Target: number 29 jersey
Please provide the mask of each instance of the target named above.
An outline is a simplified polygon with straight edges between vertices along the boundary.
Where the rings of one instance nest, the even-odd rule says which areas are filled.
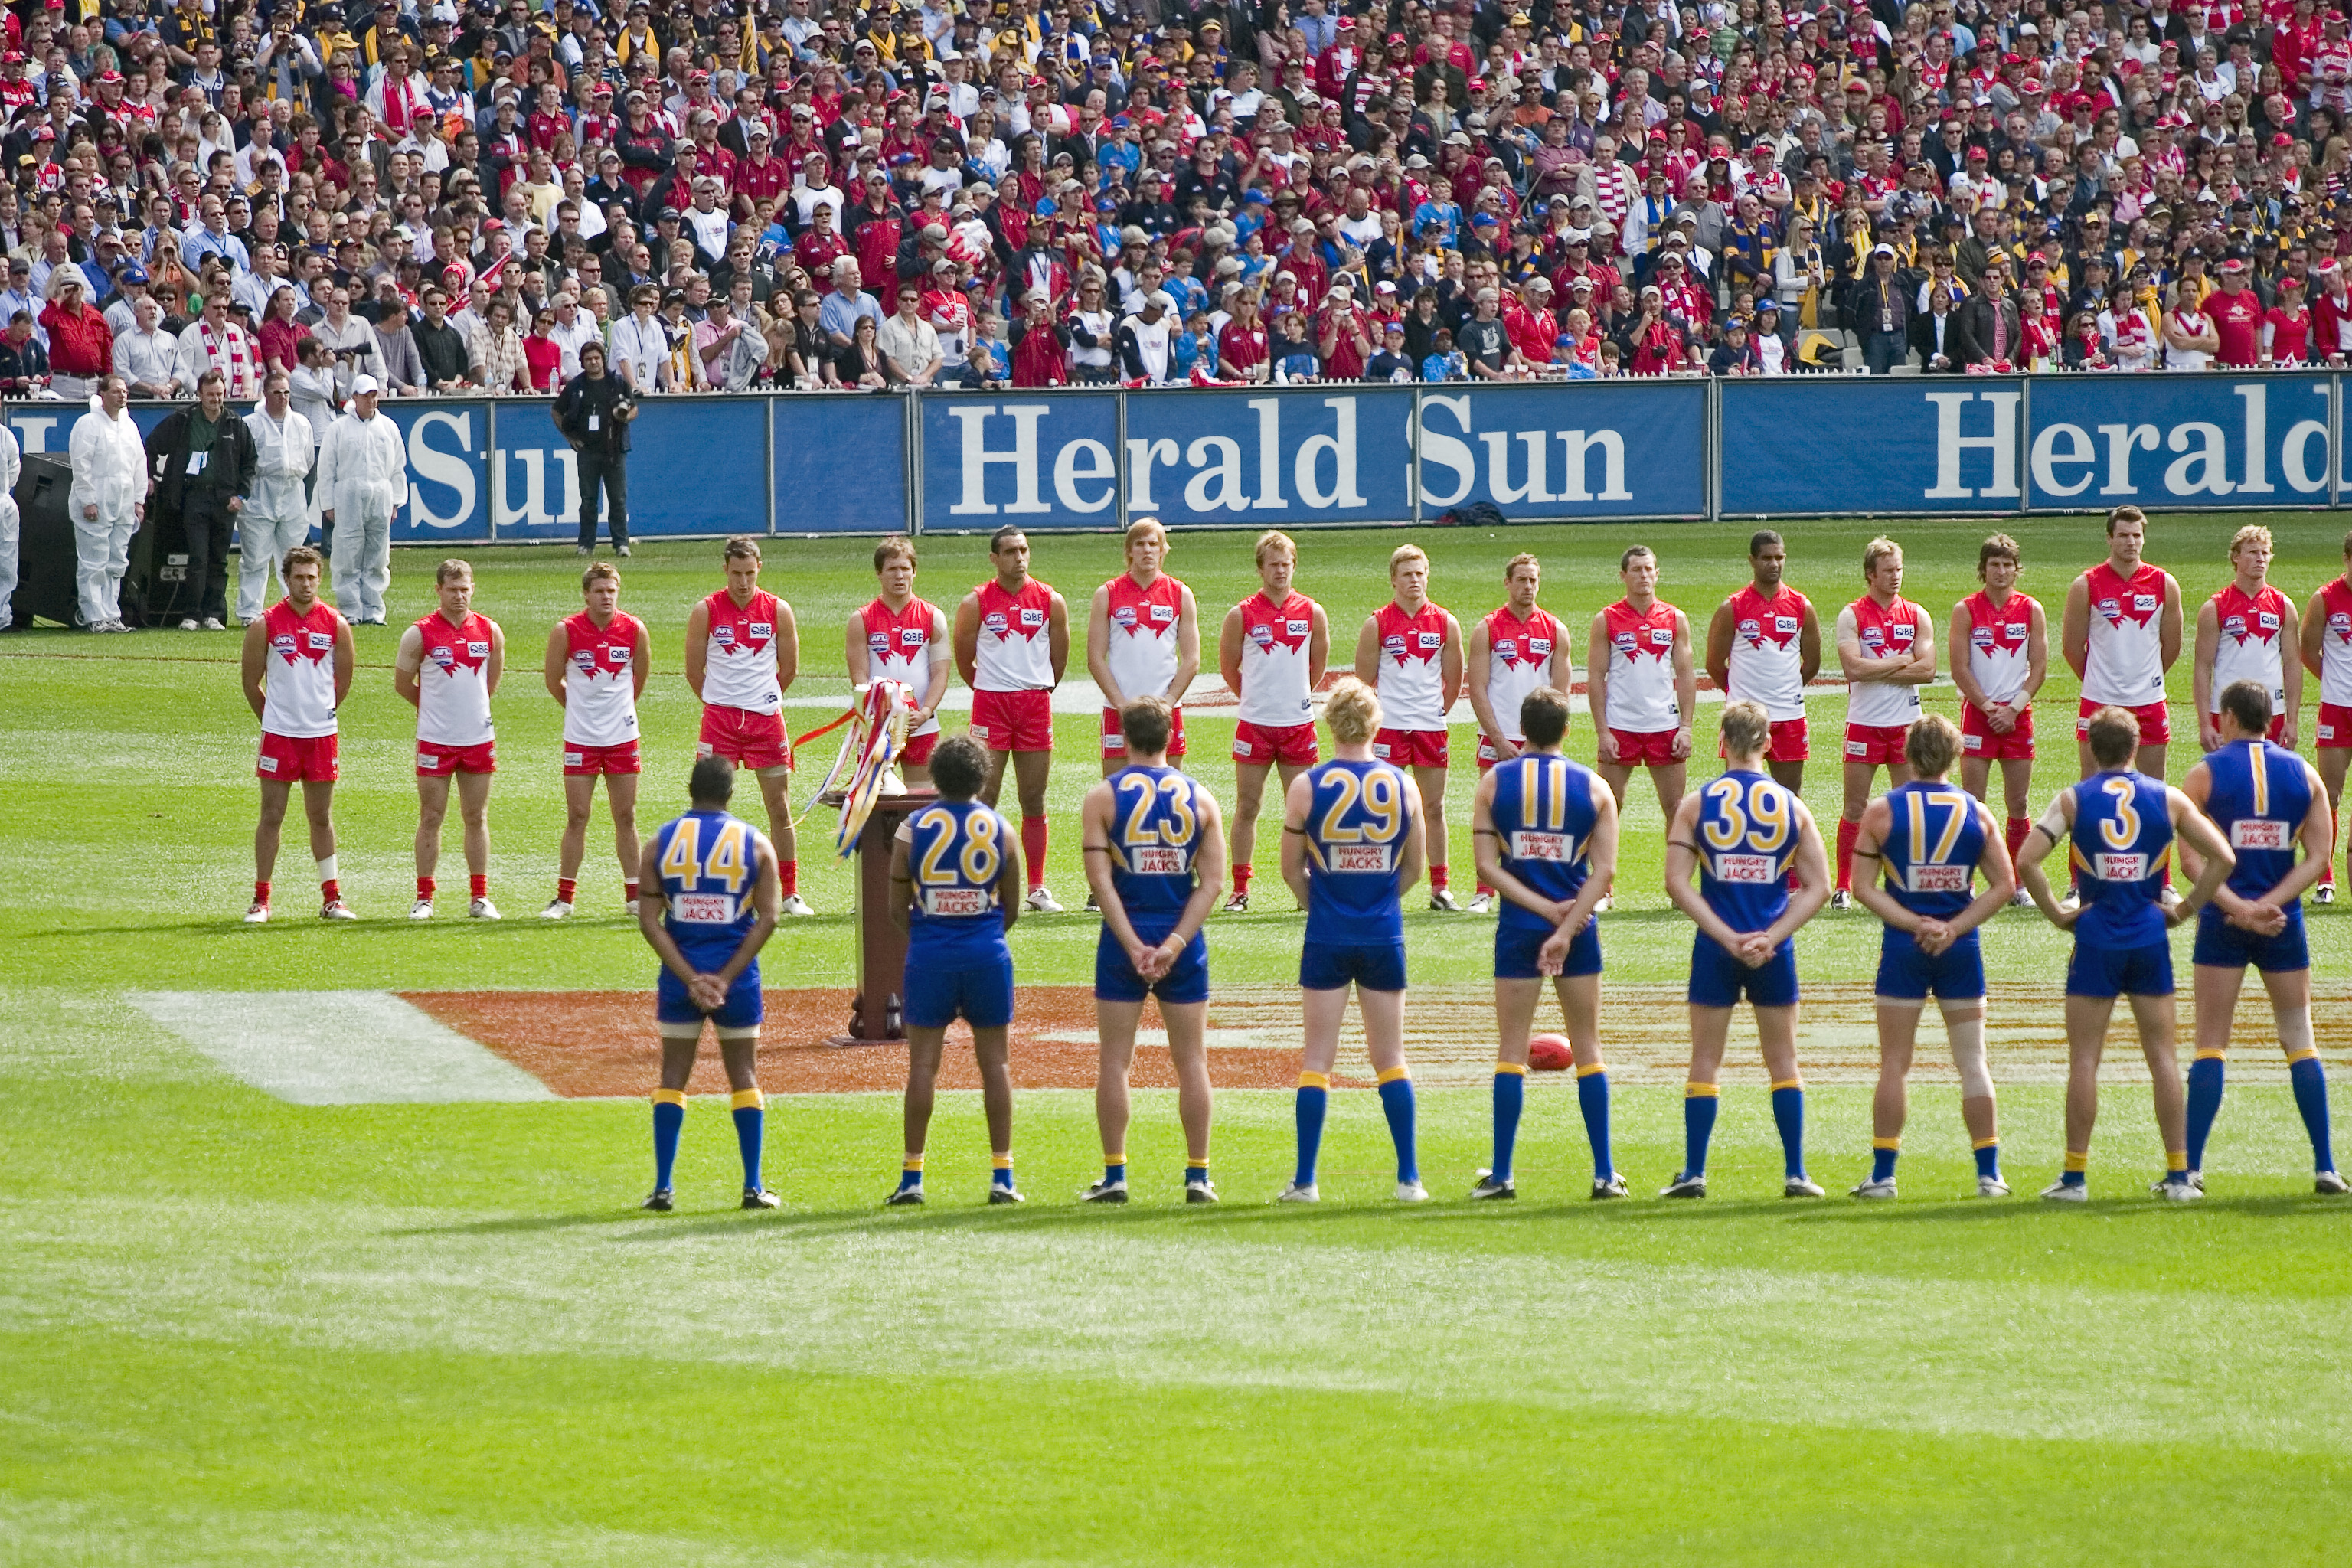
[[[1401,947],[1403,942],[1400,900],[1401,867],[1410,814],[1406,791],[1414,786],[1398,768],[1381,762],[1333,759],[1309,770],[1310,798],[1305,826],[1309,888],[1306,943],[1353,947]]]
[[[1786,912],[1788,902],[1787,874],[1799,841],[1795,796],[1765,774],[1734,769],[1703,786],[1696,828],[1702,899],[1736,931],[1749,932],[1768,929]]]
[[[981,968],[1010,960],[997,885],[1013,840],[1012,828],[996,811],[979,801],[940,801],[914,814],[898,829],[898,840],[907,844],[913,896],[908,963],[910,971],[923,964],[947,971]]]

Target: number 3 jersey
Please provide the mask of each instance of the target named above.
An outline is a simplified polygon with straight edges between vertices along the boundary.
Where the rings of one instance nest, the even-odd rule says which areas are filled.
[[[693,810],[658,828],[655,839],[661,891],[667,904],[663,924],[691,965],[705,973],[723,967],[756,922],[753,896],[757,879],[757,835],[749,824],[725,812]],[[757,960],[745,971],[745,978],[757,985]]]
[[[2071,786],[2076,805],[2070,847],[2082,909],[2074,929],[2076,943],[2121,951],[2162,942],[2168,928],[2158,899],[2173,838],[2166,785],[2161,781],[2132,771],[2105,772]]]
[[[1533,890],[1557,903],[1574,900],[1588,878],[1590,840],[1595,819],[1593,789],[1597,778],[1591,771],[1561,754],[1528,754],[1496,765],[1490,816],[1505,868]],[[1503,927],[1550,934],[1553,927],[1538,914],[1510,900],[1502,900],[1498,919]]]
[[[1139,934],[1171,931],[1197,887],[1194,863],[1201,829],[1194,781],[1173,767],[1130,766],[1111,776],[1113,808],[1109,848],[1114,889]]]
[[[898,829],[898,841],[906,845],[913,896],[908,963],[909,971],[927,964],[944,970],[968,970],[1010,961],[997,885],[1013,842],[1013,829],[996,811],[979,801],[940,801],[912,815]]]
[[[1406,791],[1413,786],[1398,768],[1381,762],[1333,759],[1308,771],[1311,795],[1304,829],[1310,886],[1306,943],[1360,947],[1402,945],[1400,876],[1409,812]]]
[[[1951,784],[1915,781],[1895,787],[1886,797],[1891,815],[1882,851],[1886,889],[1906,909],[1929,919],[1948,921],[1960,914],[1973,900],[1973,877],[1986,841],[1985,824],[1973,797]],[[1964,940],[1974,941],[1978,932],[1971,931]]]
[[[1795,796],[1764,773],[1732,770],[1704,785],[1696,828],[1702,899],[1736,931],[1749,932],[1767,930],[1785,913],[1788,903],[1787,873],[1799,844]]]

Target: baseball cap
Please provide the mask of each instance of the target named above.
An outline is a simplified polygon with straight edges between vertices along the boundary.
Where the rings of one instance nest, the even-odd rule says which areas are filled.
[[[381,393],[383,387],[373,375],[362,374],[353,382],[352,390],[354,395]]]

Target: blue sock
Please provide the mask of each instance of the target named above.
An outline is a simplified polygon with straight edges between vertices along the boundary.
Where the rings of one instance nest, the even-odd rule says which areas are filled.
[[[1989,1142],[1974,1148],[1974,1152],[1977,1173],[1980,1178],[1999,1179],[1999,1146],[1997,1142]]]
[[[992,1176],[992,1185],[1008,1190],[1014,1189],[1013,1162],[1010,1155],[993,1156],[993,1167]]]
[[[1872,1182],[1881,1183],[1893,1181],[1900,1148],[1894,1145],[1892,1140],[1885,1142],[1874,1142]]]
[[[1684,1106],[1686,1140],[1686,1156],[1682,1174],[1686,1177],[1702,1177],[1705,1173],[1709,1143],[1718,1110],[1718,1095],[1715,1085],[1687,1084]]]
[[[1298,1155],[1293,1184],[1303,1188],[1316,1184],[1316,1171],[1328,1104],[1328,1075],[1302,1072],[1296,1094],[1295,1107]]]
[[[2290,1063],[2290,1079],[2294,1098],[2312,1143],[2316,1171],[2335,1170],[2326,1078],[2320,1058],[2315,1054]]]
[[[1494,1132],[1494,1149],[1491,1178],[1497,1183],[1511,1181],[1517,1132],[1524,1107],[1525,1068],[1516,1064],[1498,1064],[1493,1081],[1492,1099]]]
[[[1418,1182],[1415,1145],[1415,1105],[1411,1079],[1401,1067],[1382,1074],[1379,1092],[1396,1151],[1399,1183]]]
[[[732,1097],[731,1114],[738,1138],[743,1170],[743,1185],[746,1192],[761,1190],[761,1163],[763,1137],[763,1102],[760,1089],[754,1089],[736,1092]]]
[[[1804,1175],[1803,1142],[1804,1124],[1804,1100],[1801,1084],[1791,1080],[1773,1087],[1771,1093],[1772,1112],[1783,1146],[1786,1176],[1793,1178]]]
[[[1123,1159],[1115,1163],[1106,1161],[1103,1181],[1107,1184],[1125,1182],[1127,1175],[1127,1165]]]
[[[1205,1161],[1196,1163],[1188,1161],[1183,1181],[1187,1186],[1197,1185],[1206,1186],[1210,1184],[1210,1172]]]
[[[903,1167],[898,1190],[902,1192],[911,1189],[920,1189],[923,1185],[923,1156],[908,1156]]]
[[[672,1187],[673,1170],[681,1135],[685,1107],[682,1093],[660,1089],[653,1105],[653,1127],[657,1190]]]
[[[1589,1073],[1580,1071],[1578,1079],[1580,1107],[1592,1152],[1595,1181],[1605,1181],[1615,1175],[1611,1143],[1611,1100],[1609,1081],[1605,1068],[1596,1064]]]
[[[2225,1085],[2225,1062],[2222,1058],[2200,1056],[2193,1061],[2187,1079],[2186,1106],[2187,1153],[2189,1168],[2201,1170],[2205,1148],[2223,1099]]]

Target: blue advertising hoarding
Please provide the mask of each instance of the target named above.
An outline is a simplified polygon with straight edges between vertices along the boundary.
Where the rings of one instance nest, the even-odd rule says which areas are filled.
[[[1127,400],[1126,457],[1129,514],[1157,517],[1170,526],[1278,526],[1407,521],[1412,517],[1410,433],[1413,401],[1411,389],[1334,383],[1317,386],[1241,388],[1183,396],[1130,397]]]
[[[1119,524],[1119,395],[1106,392],[1006,392],[984,395],[942,394],[919,397],[916,419],[921,443],[921,511],[925,530],[991,532],[1009,523],[1033,530],[1114,528]]]
[[[774,467],[771,520],[775,533],[882,533],[905,531],[913,522],[913,506],[908,491],[908,411],[905,398],[894,395],[854,394],[793,394],[770,398]],[[749,456],[705,447],[681,474],[718,476],[721,464],[747,462]]]
[[[1445,384],[1423,389],[1415,431],[1424,517],[1471,502],[1490,501],[1515,521],[1701,517],[1706,513],[1705,448],[1707,388],[1703,381],[1663,379],[1508,385]]]
[[[756,397],[643,401],[630,432],[626,495],[629,532],[633,538],[769,532],[769,502],[765,481],[769,408]],[[554,428],[551,400],[501,400],[498,415],[498,538],[571,542],[578,533],[578,456]]]
[[[2333,378],[2324,374],[2259,374],[2238,376],[2210,373],[2130,377],[2084,375],[2037,378],[2031,389],[2028,478],[2035,508],[2110,509],[2116,506],[2273,509],[2326,503],[2329,497]]]
[[[2019,377],[1917,376],[1729,378],[1721,383],[1719,510],[1726,516],[1772,516],[1813,513],[2014,513],[2020,508],[2020,437],[2025,392]]]

